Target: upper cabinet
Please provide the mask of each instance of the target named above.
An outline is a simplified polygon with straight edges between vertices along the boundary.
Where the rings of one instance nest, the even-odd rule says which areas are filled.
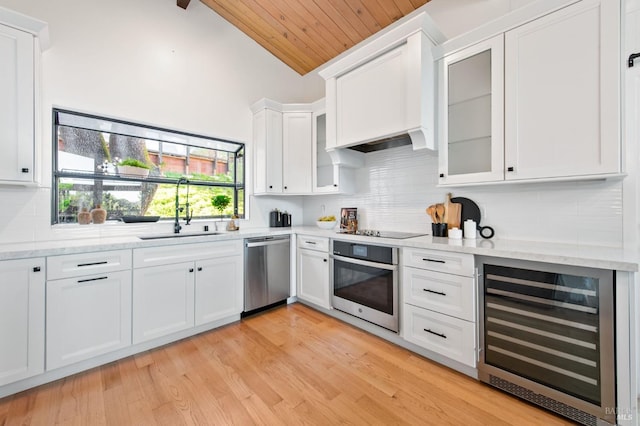
[[[435,149],[434,132],[435,80],[433,58],[431,52],[434,45],[442,42],[444,38],[428,15],[422,13],[370,40],[318,73],[326,80],[326,118],[327,132],[326,139],[327,149],[347,147],[408,134],[412,137],[414,149],[425,148]]]
[[[444,45],[444,56],[440,62],[439,106],[440,184],[454,184],[545,179],[576,179],[616,175],[621,172],[620,106],[620,1],[584,0],[560,7],[557,1],[545,0],[524,8],[509,19],[521,19],[517,25],[512,23],[507,30],[467,47],[462,47],[455,41]],[[522,19],[529,11],[536,19]],[[480,33],[488,33],[487,28],[481,28]]]
[[[345,152],[327,151],[326,122],[327,117],[325,105],[325,100],[321,99],[313,104],[312,127],[312,141],[313,145],[312,149],[313,179],[313,193],[351,193],[355,192],[355,168],[364,165],[362,157],[359,153],[348,150]]]
[[[297,195],[311,193],[312,183],[312,112],[310,106],[305,104],[293,104],[285,105],[263,98],[252,106],[253,115],[254,177],[254,191],[255,195],[266,194],[293,194]]]
[[[0,72],[0,137],[0,148],[2,152],[0,159],[0,184],[32,184],[36,182],[35,160],[36,104],[39,57],[39,49],[48,43],[47,28],[46,24],[0,7],[0,61],[2,65]]]
[[[348,193],[353,192],[355,185],[354,167],[363,166],[362,153],[353,152],[336,154],[327,152],[326,143],[326,116],[324,99],[310,104],[282,104],[263,98],[252,106],[253,116],[254,180],[254,195],[272,194],[305,195],[320,193]]]

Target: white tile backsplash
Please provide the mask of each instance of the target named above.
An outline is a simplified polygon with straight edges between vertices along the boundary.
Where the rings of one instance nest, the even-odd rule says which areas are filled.
[[[447,188],[437,188],[437,156],[427,151],[413,151],[410,145],[366,154],[364,167],[356,171],[358,194],[348,195],[323,195],[304,198],[304,223],[311,225],[322,212],[322,205],[326,206],[327,214],[339,214],[341,207],[358,207],[360,228],[369,228],[430,233],[430,218],[425,212],[426,207],[437,202],[444,202],[447,192],[472,199],[480,206],[482,217],[481,224],[493,227],[496,232],[496,238],[504,239],[577,243],[615,247],[622,247],[623,241],[622,212],[622,181],[599,181],[523,183]]]

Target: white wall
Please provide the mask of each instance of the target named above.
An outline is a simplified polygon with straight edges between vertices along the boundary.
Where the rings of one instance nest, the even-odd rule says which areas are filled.
[[[310,102],[324,96],[324,82],[316,75],[300,76],[199,1],[192,1],[186,11],[176,6],[176,0],[56,0],[0,0],[0,5],[48,22],[52,46],[42,54],[42,123],[39,144],[43,189],[0,188],[0,203],[8,208],[0,209],[0,243],[119,233],[118,227],[58,227],[54,230],[50,225],[51,107],[56,106],[250,143],[251,119],[250,104],[263,97],[290,102]],[[248,206],[253,220],[244,226],[260,226],[266,223],[268,211],[275,207],[292,211],[296,221],[302,220],[301,202],[292,199],[281,202],[251,199]]]

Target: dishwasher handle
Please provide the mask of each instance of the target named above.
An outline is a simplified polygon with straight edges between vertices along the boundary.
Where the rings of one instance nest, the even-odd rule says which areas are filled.
[[[289,244],[290,242],[289,238],[285,238],[287,239],[271,239],[267,240],[251,241],[247,241],[244,245],[248,248],[259,247],[273,245],[285,244]]]

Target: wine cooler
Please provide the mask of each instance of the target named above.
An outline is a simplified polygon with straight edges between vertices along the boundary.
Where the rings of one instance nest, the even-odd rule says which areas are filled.
[[[482,300],[481,352],[479,366],[480,380],[585,425],[615,424],[614,275],[612,271],[500,259],[486,259],[482,264],[480,281]]]

